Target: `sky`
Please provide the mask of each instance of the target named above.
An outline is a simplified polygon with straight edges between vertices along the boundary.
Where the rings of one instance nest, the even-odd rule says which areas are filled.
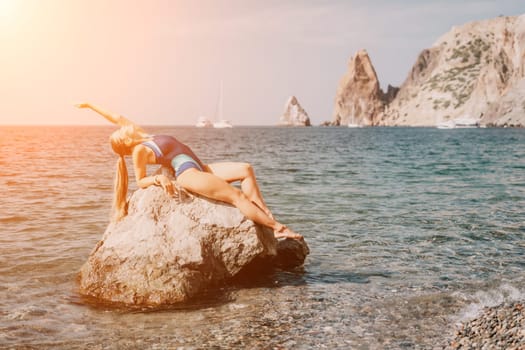
[[[215,117],[220,87],[223,86],[223,116],[235,125],[276,125],[288,98],[295,95],[315,126],[332,118],[335,92],[351,58],[360,48],[368,51],[383,89],[389,84],[398,86],[402,84],[420,52],[429,47],[454,26],[475,20],[525,14],[525,3],[521,0],[204,0],[0,0],[0,125],[99,125],[108,123],[95,113],[73,108],[74,103],[89,102],[121,114],[142,125],[193,125],[199,116]]]

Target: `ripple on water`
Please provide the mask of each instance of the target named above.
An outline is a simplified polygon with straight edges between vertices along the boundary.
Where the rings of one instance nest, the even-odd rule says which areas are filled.
[[[356,131],[343,128],[237,128],[228,132],[179,127],[154,127],[151,132],[172,134],[191,145],[204,161],[236,160],[252,162],[267,202],[279,219],[305,235],[312,251],[303,270],[252,277],[209,292],[194,302],[161,310],[116,310],[87,303],[76,295],[76,274],[107,227],[115,160],[106,143],[112,128],[10,128],[0,127],[1,139],[9,154],[16,154],[21,161],[9,163],[0,176],[5,188],[0,194],[0,222],[5,228],[0,240],[0,343],[9,347],[23,346],[45,348],[160,348],[164,346],[192,348],[318,348],[433,348],[451,330],[451,326],[471,305],[486,304],[482,293],[522,297],[525,285],[524,265],[525,201],[525,131],[485,129],[446,133],[435,129],[365,128]],[[131,189],[136,188],[130,171]]]

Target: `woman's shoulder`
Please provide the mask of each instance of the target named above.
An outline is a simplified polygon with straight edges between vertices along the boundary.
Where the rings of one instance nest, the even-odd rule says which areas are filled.
[[[133,155],[137,154],[138,155],[142,153],[147,152],[148,148],[144,143],[138,143],[133,149],[132,153]]]
[[[153,135],[149,135],[154,139],[174,139],[176,138],[170,135],[164,134],[155,134]]]
[[[174,136],[162,134],[152,135],[152,140],[158,145],[169,144],[175,142],[179,142]]]

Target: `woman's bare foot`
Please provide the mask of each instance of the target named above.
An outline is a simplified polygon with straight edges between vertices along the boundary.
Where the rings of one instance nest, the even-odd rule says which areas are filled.
[[[274,231],[274,234],[275,238],[288,238],[300,240],[303,240],[304,238],[303,236],[293,231],[287,227],[283,225],[278,230]]]

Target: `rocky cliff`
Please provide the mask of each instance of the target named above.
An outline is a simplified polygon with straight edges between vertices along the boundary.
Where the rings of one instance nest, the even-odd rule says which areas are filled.
[[[221,284],[242,272],[266,270],[272,266],[283,268],[301,266],[309,250],[305,242],[291,239],[276,240],[272,231],[245,218],[237,208],[189,194],[180,188],[176,197],[170,197],[161,188],[152,186],[146,189],[139,189],[131,197],[127,216],[119,222],[110,224],[79,273],[79,294],[106,303],[114,303],[137,307],[155,307],[189,300],[205,290]]]
[[[507,126],[525,126],[525,15],[514,17],[502,17],[469,23],[454,28],[437,40],[433,46],[422,51],[398,92],[389,97],[389,93],[381,95],[377,78],[369,60],[363,60],[362,69],[351,68],[338,87],[332,124],[342,124],[354,115],[362,115],[365,109],[364,123],[369,125],[404,126],[434,126],[440,123],[458,119],[474,119],[482,125]],[[343,84],[346,80],[352,84]],[[358,61],[354,66],[359,67]]]
[[[279,125],[284,126],[309,126],[311,125],[309,117],[307,113],[299,103],[295,96],[291,96],[286,102],[283,114],[280,118]]]
[[[359,124],[360,125],[374,125],[376,116],[383,112],[385,104],[385,95],[381,90],[378,78],[369,56],[365,50],[360,50],[349,61],[347,71],[340,80],[336,93],[332,124],[337,125]]]

